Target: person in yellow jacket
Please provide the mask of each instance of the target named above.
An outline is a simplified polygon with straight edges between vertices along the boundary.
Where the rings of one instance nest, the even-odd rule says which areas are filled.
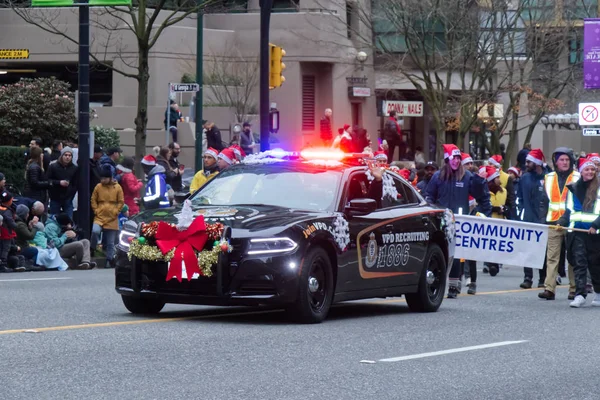
[[[503,157],[500,155],[492,155],[488,160],[488,164],[498,169],[499,174],[500,186],[506,190],[506,201],[504,207],[508,209],[507,214],[507,218],[513,219],[517,219],[516,196],[516,192],[513,179],[510,175],[502,170]]]
[[[190,194],[192,194],[205,184],[207,182],[216,176],[219,172],[217,164],[217,160],[219,152],[213,148],[208,148],[205,152],[203,158],[203,170],[198,171],[194,176],[190,185]]]
[[[124,195],[121,186],[113,179],[112,170],[107,164],[100,169],[101,183],[97,184],[91,196],[91,206],[94,216],[91,239],[91,249],[95,250],[98,244],[100,233],[104,235],[106,246],[106,268],[111,268],[115,254],[115,244],[119,230],[119,214],[124,204]]]
[[[508,191],[502,187],[500,177],[500,170],[492,166],[486,166],[486,179],[488,183],[488,187],[490,192],[490,200],[492,207],[492,218],[503,219],[509,219],[511,213],[510,209],[506,206],[508,195]],[[499,271],[499,264],[495,263],[486,263],[490,276],[495,276]]]

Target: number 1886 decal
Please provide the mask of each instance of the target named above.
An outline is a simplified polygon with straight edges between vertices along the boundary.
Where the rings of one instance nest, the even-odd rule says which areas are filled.
[[[367,251],[365,263],[366,267],[379,269],[384,268],[389,268],[407,265],[410,255],[410,245],[407,243],[393,243],[385,244],[379,248],[375,235],[373,232],[369,236],[369,241],[367,245]]]

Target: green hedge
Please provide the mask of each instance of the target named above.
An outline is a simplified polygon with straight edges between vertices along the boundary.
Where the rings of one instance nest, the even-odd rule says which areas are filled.
[[[22,191],[25,183],[25,153],[28,148],[22,147],[4,146],[0,146],[0,172],[4,174],[6,178],[6,183],[14,186]]]

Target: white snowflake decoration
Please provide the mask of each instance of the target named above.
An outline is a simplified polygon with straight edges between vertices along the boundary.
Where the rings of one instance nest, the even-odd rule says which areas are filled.
[[[191,202],[190,200],[185,200],[180,214],[175,215],[178,221],[177,224],[177,229],[181,231],[187,229],[192,223],[195,217],[194,212],[192,209]]]
[[[329,227],[329,230],[341,251],[344,251],[349,243],[350,242],[349,227],[348,223],[342,214],[338,214],[335,219],[332,226]]]
[[[282,150],[268,150],[270,151],[260,152],[261,153],[247,155],[242,162],[244,164],[249,164],[253,165],[258,164],[267,164],[281,162],[286,161],[282,158],[289,155],[288,153]]]
[[[398,197],[398,192],[394,182],[393,178],[387,174],[384,173],[383,178],[383,195],[382,199],[386,197],[386,196],[392,199],[392,200],[396,200]]]
[[[453,243],[455,236],[455,221],[453,213],[448,209],[446,209],[444,213],[443,222],[443,226],[446,236],[448,243]]]
[[[373,181],[375,178],[371,172],[370,170],[366,170],[365,175],[366,175],[369,182]]]

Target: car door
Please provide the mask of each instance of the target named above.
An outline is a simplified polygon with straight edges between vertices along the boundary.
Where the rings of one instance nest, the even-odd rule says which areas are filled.
[[[418,196],[412,187],[395,174],[386,171],[384,181],[384,192],[382,202],[382,211],[388,211],[390,219],[378,228],[382,236],[382,246],[378,250],[377,266],[379,270],[389,272],[389,276],[385,283],[386,286],[398,286],[413,285],[418,282],[426,253],[429,239],[429,215],[425,213]]]
[[[338,272],[336,292],[348,292],[383,287],[385,283],[386,274],[378,272],[375,265],[367,255],[369,248],[373,251],[372,243],[376,243],[375,247],[380,246],[382,242],[382,235],[385,223],[392,217],[389,210],[379,210],[368,214],[357,216],[347,216],[350,238],[350,242],[346,251],[338,256]],[[342,205],[348,205],[351,199],[362,197],[367,197],[365,193],[369,183],[364,171],[355,171],[349,177],[343,195]],[[356,191],[360,192],[352,194]]]

